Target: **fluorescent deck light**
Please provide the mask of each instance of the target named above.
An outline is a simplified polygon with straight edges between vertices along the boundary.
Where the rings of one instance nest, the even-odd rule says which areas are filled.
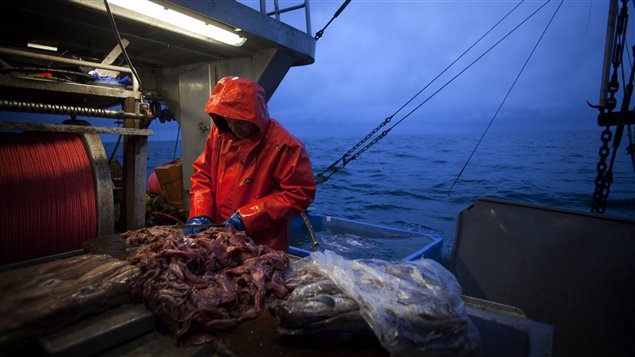
[[[55,52],[57,51],[57,47],[48,45],[41,44],[37,43],[29,42],[28,44],[27,42],[27,47],[45,50]]]
[[[167,24],[171,26],[170,28],[178,32],[185,33],[190,35],[194,34],[194,37],[202,36],[206,38],[214,40],[233,46],[242,46],[247,39],[234,33],[223,29],[177,11],[148,0],[108,0],[109,3],[149,17]]]

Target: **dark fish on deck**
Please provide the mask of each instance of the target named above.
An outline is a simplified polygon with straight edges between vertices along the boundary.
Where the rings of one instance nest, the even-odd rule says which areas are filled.
[[[317,335],[329,335],[329,339],[338,337],[354,335],[361,335],[374,338],[373,332],[360,315],[358,303],[353,299],[343,294],[334,282],[319,272],[310,260],[303,259],[290,263],[285,273],[285,285],[292,291],[285,299],[271,302],[268,306],[269,310],[279,321],[278,335],[283,338],[303,337]]]
[[[364,259],[348,260],[331,253],[312,253],[312,260],[293,262],[288,270],[288,288],[292,290],[287,298],[269,306],[270,311],[279,321],[278,335],[284,339],[309,338],[308,342],[315,340],[338,339],[344,336],[376,336],[374,343],[378,342],[393,355],[465,356],[478,355],[480,346],[478,332],[465,314],[460,287],[453,276],[437,263],[432,261],[406,262],[391,262],[375,259]]]
[[[3,272],[0,275],[0,290],[6,293],[0,295],[0,355],[14,345],[24,343],[44,333],[56,330],[60,327],[85,317],[131,301],[130,284],[138,279],[140,270],[124,261],[105,255],[86,254]]]
[[[323,293],[328,294],[341,294],[340,290],[337,287],[330,279],[321,279],[301,286],[296,287],[290,295],[289,298],[291,300],[296,300],[307,299]]]

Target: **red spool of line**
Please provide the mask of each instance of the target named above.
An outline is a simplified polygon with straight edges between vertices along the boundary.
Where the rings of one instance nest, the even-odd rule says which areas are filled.
[[[97,212],[94,179],[90,161],[80,135],[73,133],[50,133],[27,132],[23,133],[0,133],[0,265],[23,261],[80,249],[84,241],[96,236],[97,228]]]

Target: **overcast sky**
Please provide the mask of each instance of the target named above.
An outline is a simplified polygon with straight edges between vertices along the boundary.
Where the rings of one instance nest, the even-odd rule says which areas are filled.
[[[270,113],[300,137],[338,132],[361,135],[368,132],[405,103],[521,1],[506,0],[436,0],[382,1],[353,0],[326,30],[323,37],[317,41],[315,64],[291,69],[269,103]],[[597,128],[596,121],[597,111],[588,107],[586,101],[597,104],[598,100],[609,1],[570,0],[564,2],[494,122],[491,131],[540,130],[592,130]],[[482,132],[492,118],[556,9],[561,1],[551,1],[538,13],[395,128],[394,133]],[[546,1],[525,1],[512,15],[393,119],[393,123],[421,103],[542,5]],[[311,5],[313,33],[323,27],[343,2],[312,0]]]

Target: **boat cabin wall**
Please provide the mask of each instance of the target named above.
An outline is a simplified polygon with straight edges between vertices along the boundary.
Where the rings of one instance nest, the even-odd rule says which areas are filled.
[[[220,79],[227,76],[236,76],[248,78],[258,81],[263,87],[269,100],[287,73],[290,67],[294,65],[295,57],[278,47],[258,51],[254,56],[226,59],[186,66],[161,69],[153,75],[145,75],[153,81],[147,81],[158,95],[164,100],[179,123],[181,130],[181,136],[180,141],[182,146],[183,178],[185,209],[189,209],[189,194],[190,185],[189,178],[193,173],[192,164],[202,151],[212,124],[211,119],[204,109],[215,83]]]

